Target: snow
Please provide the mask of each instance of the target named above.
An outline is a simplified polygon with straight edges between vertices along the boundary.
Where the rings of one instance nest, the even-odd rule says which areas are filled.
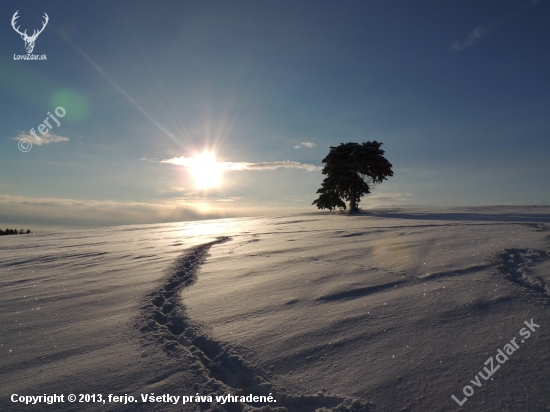
[[[473,411],[544,410],[550,406],[549,380],[550,226],[550,206],[427,209],[378,209],[358,215],[315,213],[291,216],[229,219],[184,223],[130,226],[0,237],[0,410],[186,410],[266,410],[443,411],[463,409]],[[12,394],[37,395],[54,393],[134,395],[140,401],[129,405],[115,403],[41,404],[32,406],[9,401]],[[212,403],[142,403],[140,394],[175,395],[273,395],[277,403],[216,404]],[[531,319],[540,326],[487,381],[481,379],[481,388],[470,382],[492,357],[520,332]],[[462,401],[466,384],[475,391],[460,408],[451,395]]]

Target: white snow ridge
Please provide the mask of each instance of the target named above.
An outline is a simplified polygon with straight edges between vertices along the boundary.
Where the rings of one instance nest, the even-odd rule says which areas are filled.
[[[0,237],[0,411],[9,411],[359,411],[550,411],[550,355],[548,351],[550,336],[550,207],[486,207],[478,208],[377,210],[355,215],[316,213],[293,216],[228,219],[199,222],[132,226]],[[515,338],[517,349],[492,377],[469,383],[486,361]],[[109,402],[67,402],[68,394],[115,395],[123,397]],[[27,404],[12,400],[63,393],[64,402]],[[525,340],[518,333],[527,321],[541,326]],[[239,401],[219,403],[215,398],[230,395]],[[182,403],[182,396],[204,399]],[[141,399],[166,395],[153,403]],[[460,407],[452,397],[466,401]]]

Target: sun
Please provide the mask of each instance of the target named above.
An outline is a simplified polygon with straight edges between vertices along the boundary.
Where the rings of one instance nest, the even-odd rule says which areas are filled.
[[[214,154],[205,151],[202,154],[194,156],[190,166],[190,170],[195,180],[196,189],[207,189],[219,186],[221,182],[221,165],[216,160]]]

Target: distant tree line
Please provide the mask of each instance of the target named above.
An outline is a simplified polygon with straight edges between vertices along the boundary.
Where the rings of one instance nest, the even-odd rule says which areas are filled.
[[[22,228],[18,233],[17,229],[7,229],[4,231],[3,232],[0,228],[0,236],[3,235],[23,234],[27,234],[31,233],[30,229],[25,232]]]

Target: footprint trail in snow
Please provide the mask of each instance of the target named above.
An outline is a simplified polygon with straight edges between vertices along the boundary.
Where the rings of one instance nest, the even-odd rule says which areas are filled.
[[[168,269],[164,283],[147,296],[139,315],[137,325],[142,334],[142,344],[147,347],[153,345],[159,346],[173,362],[192,355],[191,369],[209,384],[202,388],[210,391],[200,395],[223,396],[228,394],[243,396],[250,394],[260,396],[272,395],[277,402],[270,405],[253,403],[201,404],[201,409],[208,405],[211,411],[241,411],[284,412],[290,410],[300,412],[337,412],[367,412],[373,410],[374,404],[357,399],[320,392],[310,395],[297,395],[289,394],[269,382],[268,373],[259,367],[248,362],[234,351],[230,345],[215,341],[204,333],[201,328],[189,319],[179,293],[182,289],[195,283],[201,265],[208,256],[210,247],[232,240],[228,237],[220,237],[215,241],[189,249],[176,259]],[[189,363],[182,361],[182,368]]]

